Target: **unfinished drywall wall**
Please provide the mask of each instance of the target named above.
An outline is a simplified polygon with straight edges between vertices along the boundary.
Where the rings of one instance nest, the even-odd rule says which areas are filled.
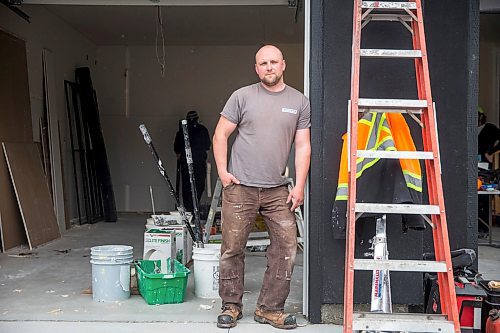
[[[499,112],[500,112],[497,98],[499,98],[497,89],[499,89],[498,84],[499,82],[498,73],[500,73],[499,64],[497,64],[497,58],[500,58],[500,43],[486,42],[480,42],[480,72],[479,77],[480,81],[479,92],[479,104],[484,110],[487,116],[489,122],[499,125]]]
[[[480,42],[479,75],[479,104],[484,110],[489,121],[498,125],[500,120],[500,41],[500,37],[498,33],[500,26],[500,14],[481,14],[480,19]]]
[[[236,46],[166,46],[166,74],[162,77],[154,46],[114,46],[100,47],[98,51],[97,65],[93,74],[98,99],[103,131],[105,138],[118,211],[151,211],[149,188],[151,184],[155,197],[155,209],[160,210],[174,210],[174,203],[169,194],[167,186],[157,170],[152,157],[139,132],[138,127],[142,122],[147,126],[172,182],[174,182],[176,165],[173,144],[178,127],[178,121],[183,118],[188,110],[197,110],[201,121],[212,135],[222,109],[231,92],[240,87],[258,81],[254,69],[254,56],[259,47],[250,45]],[[303,45],[281,45],[287,64],[285,82],[301,91],[303,87]],[[212,165],[212,186],[215,186],[216,170],[211,151],[208,158]],[[201,202],[209,202],[205,192]]]
[[[10,33],[25,41],[26,47],[30,97],[33,128],[33,141],[39,141],[39,120],[43,110],[43,83],[42,50],[46,49],[52,52],[54,66],[53,77],[55,90],[53,94],[55,100],[51,102],[51,112],[55,112],[51,125],[61,127],[62,156],[65,179],[65,185],[69,207],[65,207],[69,216],[64,216],[63,211],[58,214],[58,223],[60,230],[64,230],[66,219],[76,216],[76,201],[72,193],[73,183],[71,164],[71,158],[67,126],[66,107],[64,93],[64,80],[74,80],[74,69],[79,66],[93,66],[96,49],[95,45],[65,22],[41,6],[24,5],[22,9],[32,18],[30,24],[6,8],[0,6],[0,29]]]

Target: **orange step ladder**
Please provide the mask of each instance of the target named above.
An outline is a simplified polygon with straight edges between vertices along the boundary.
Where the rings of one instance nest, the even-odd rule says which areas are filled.
[[[355,331],[393,331],[416,332],[461,332],[457,307],[443,193],[435,111],[432,99],[422,11],[421,0],[402,2],[354,0],[351,92],[349,116],[349,185],[345,269],[344,304],[344,333]],[[399,313],[354,313],[354,270],[376,270],[430,272],[437,272],[441,298],[442,315]],[[364,213],[395,214],[418,214],[423,216],[432,228],[436,261],[354,259],[356,217]],[[429,205],[362,203],[356,203],[356,159],[361,157],[388,159],[412,159],[425,160],[429,201]],[[424,151],[388,151],[358,150],[358,113],[369,112],[390,112],[407,113],[421,124]],[[402,99],[378,99],[360,98],[359,93],[360,63],[361,58],[399,58],[414,59],[415,65],[418,100]],[[385,21],[399,22],[412,34],[413,50],[375,49],[361,49],[361,30],[367,23]],[[431,220],[426,216],[431,214]],[[419,120],[416,115],[421,115]]]

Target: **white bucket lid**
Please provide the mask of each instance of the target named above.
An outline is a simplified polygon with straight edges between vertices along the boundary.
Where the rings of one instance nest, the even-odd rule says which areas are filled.
[[[91,252],[129,252],[133,251],[133,247],[132,246],[124,245],[102,245],[100,246],[96,246],[91,248]]]

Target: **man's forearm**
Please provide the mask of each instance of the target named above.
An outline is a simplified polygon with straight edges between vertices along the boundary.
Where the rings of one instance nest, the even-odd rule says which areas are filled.
[[[215,135],[213,139],[213,144],[214,158],[216,163],[217,169],[219,176],[223,173],[227,173],[227,139],[221,138],[217,136],[219,135]]]
[[[296,185],[304,189],[305,185],[310,164],[311,148],[309,144],[298,147],[296,147],[295,152]]]

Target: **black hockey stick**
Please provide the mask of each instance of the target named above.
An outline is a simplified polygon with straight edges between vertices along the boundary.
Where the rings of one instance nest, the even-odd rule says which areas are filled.
[[[192,153],[191,148],[188,130],[187,121],[185,119],[181,121],[182,125],[185,147],[186,157],[188,169],[190,180],[192,199],[193,207],[194,221],[196,228],[197,235],[197,239],[202,240],[201,226],[199,210],[198,206],[198,202],[196,186],[194,173]]]
[[[181,172],[180,159],[177,159],[176,172],[176,180],[175,189],[178,194],[179,192],[181,176]]]
[[[175,191],[169,178],[164,168],[161,160],[154,146],[151,138],[144,124],[140,124],[139,128],[143,136],[146,143],[150,149],[157,163],[158,168],[160,173],[166,181],[170,191],[170,193],[174,199],[176,204],[177,210],[180,214],[187,228],[190,235],[197,247],[199,247],[199,243],[203,243],[200,241],[198,241],[196,236],[191,226],[187,217],[186,212],[184,206],[180,203],[178,195]]]

